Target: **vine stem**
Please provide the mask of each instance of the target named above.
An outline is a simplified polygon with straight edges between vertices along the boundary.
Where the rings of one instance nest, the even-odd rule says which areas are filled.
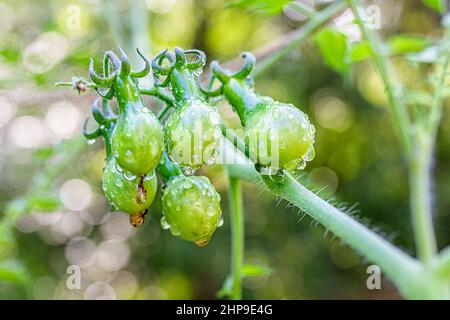
[[[432,219],[431,190],[431,179],[430,175],[431,167],[431,162],[434,142],[429,132],[426,132],[416,125],[412,126],[410,116],[406,107],[402,101],[401,93],[394,77],[394,73],[386,54],[387,52],[385,46],[376,33],[368,29],[361,17],[360,10],[356,0],[346,0],[348,1],[363,36],[369,44],[374,62],[384,83],[398,136],[399,136],[400,144],[405,153],[409,171],[410,200],[411,212],[415,240],[418,256],[425,265],[430,266],[437,251],[436,242]]]
[[[409,134],[410,122],[410,118],[406,108],[401,102],[398,95],[401,94],[399,86],[397,84],[397,80],[393,79],[394,75],[393,69],[388,59],[387,50],[384,44],[373,30],[369,30],[362,18],[357,4],[360,0],[347,0],[351,8],[356,21],[363,36],[368,43],[371,51],[374,62],[384,83],[389,102],[392,112],[394,122],[398,132],[400,142],[408,157],[412,156],[412,151],[411,140]]]
[[[312,19],[301,28],[259,49],[255,52],[255,56],[260,60],[254,72],[254,77],[265,71],[282,58],[301,43],[317,29],[334,16],[346,8],[346,2],[339,0],[334,2],[324,9],[316,13]]]
[[[236,300],[240,300],[242,297],[242,272],[244,256],[245,230],[244,232],[244,215],[242,194],[241,179],[236,177],[229,176],[229,182],[228,193],[230,213],[231,229],[231,265],[233,284],[231,294],[231,299]]]
[[[344,212],[336,208],[303,186],[289,173],[285,173],[284,177],[264,176],[258,174],[250,160],[246,157],[238,138],[230,134],[229,129],[225,140],[223,152],[227,153],[227,158],[236,159],[236,164],[227,165],[229,174],[233,177],[255,182],[263,180],[269,191],[293,204],[305,212],[312,218],[320,223],[354,249],[377,264],[396,285],[405,297],[420,297],[422,293],[414,280],[422,274],[422,267],[419,262],[402,251],[364,225],[360,223]],[[236,157],[230,157],[233,153]]]

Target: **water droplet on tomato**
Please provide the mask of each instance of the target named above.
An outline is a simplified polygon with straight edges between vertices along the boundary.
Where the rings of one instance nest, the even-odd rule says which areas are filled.
[[[297,170],[301,170],[305,169],[306,165],[306,162],[303,158],[297,167]]]
[[[161,228],[164,230],[168,230],[170,227],[170,226],[167,221],[165,217],[163,216],[160,221]]]

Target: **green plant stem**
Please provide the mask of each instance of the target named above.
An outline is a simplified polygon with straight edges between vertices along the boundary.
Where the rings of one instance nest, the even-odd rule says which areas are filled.
[[[242,194],[241,180],[238,178],[230,176],[229,181],[228,196],[229,200],[231,227],[231,264],[233,284],[231,295],[232,300],[240,300],[242,297],[242,271],[244,256],[244,244],[245,240],[244,231],[244,218]]]
[[[398,96],[401,92],[396,80],[394,80],[394,72],[389,60],[387,49],[384,44],[380,39],[377,33],[367,28],[359,13],[358,0],[347,0],[350,5],[354,16],[363,36],[368,43],[372,54],[373,60],[385,85],[385,89],[388,97],[389,103],[393,116],[394,123],[398,134],[401,146],[404,150],[408,158],[412,156],[411,138],[409,134],[410,122],[410,117],[405,106],[401,102],[401,97]]]
[[[255,77],[269,68],[301,43],[312,33],[332,17],[346,8],[345,2],[340,0],[334,2],[324,9],[313,16],[315,17],[301,28],[291,34],[286,38],[274,44],[271,44],[269,48],[262,49],[269,52],[269,54],[266,58],[261,60],[256,67],[254,74]]]
[[[313,19],[315,19],[315,16],[317,13],[314,9],[304,4],[305,3],[295,1],[295,2],[290,3],[289,6],[294,9],[294,10],[307,17]]]
[[[382,270],[397,286],[404,296],[411,297],[419,295],[416,288],[412,287],[412,280],[422,270],[421,266],[418,262],[362,224],[352,218],[342,211],[334,207],[304,187],[290,174],[286,173],[284,178],[277,178],[266,176],[260,176],[256,171],[253,166],[244,164],[228,165],[231,176],[253,181],[262,179],[265,183],[268,189],[273,193],[295,205],[327,228],[354,249],[380,266]],[[237,148],[240,154],[240,158],[244,157],[245,150],[241,150],[242,143],[236,143],[237,138],[224,143],[224,152],[235,153]]]
[[[419,257],[425,265],[430,266],[433,258],[436,253],[436,243],[432,220],[431,193],[430,173],[432,152],[432,143],[429,135],[412,126],[410,116],[401,96],[399,96],[399,87],[394,79],[394,72],[389,60],[385,46],[376,33],[368,29],[361,17],[357,3],[357,0],[348,0],[357,23],[364,37],[369,44],[374,62],[384,83],[388,97],[390,108],[393,114],[394,124],[397,129],[401,146],[405,153],[409,171],[410,201],[414,233],[417,251]]]
[[[450,57],[450,30],[447,30],[443,42],[443,50],[441,54],[442,63],[437,64],[438,68],[437,72],[436,79],[433,83],[433,100],[432,100],[429,118],[429,126],[430,134],[432,138],[432,142],[436,141],[437,133],[442,116],[442,110],[445,94],[445,81],[447,74],[448,76],[447,70],[449,65]]]
[[[448,278],[450,277],[450,247],[445,248],[447,249],[442,250],[439,257],[436,268],[436,272],[441,275]]]
[[[173,98],[166,94],[162,92],[157,88],[155,87],[153,87],[149,89],[143,88],[139,88],[139,92],[142,94],[146,95],[150,95],[155,97],[161,100],[166,103],[169,108],[174,106],[175,103]]]
[[[418,142],[416,155],[414,159],[411,159],[409,168],[410,202],[415,239],[419,258],[429,267],[437,251],[432,219],[431,188],[431,180],[430,176],[431,162],[431,155],[430,144],[422,141],[429,141],[429,136],[422,135],[417,137]]]

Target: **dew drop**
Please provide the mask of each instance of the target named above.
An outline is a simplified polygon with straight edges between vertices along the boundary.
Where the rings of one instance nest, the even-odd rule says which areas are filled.
[[[170,226],[170,230],[172,235],[175,236],[179,236],[181,233],[178,227],[174,224]]]
[[[132,181],[137,178],[136,177],[136,176],[129,172],[123,172],[123,174],[124,178],[128,181]]]
[[[220,120],[220,116],[218,112],[214,111],[213,111],[209,113],[209,118],[211,122],[213,125],[217,125],[221,122]]]
[[[93,145],[94,144],[96,140],[94,139],[89,139],[86,141],[88,145]]]
[[[188,189],[192,187],[192,183],[188,181],[186,181],[183,183],[183,187],[186,189]]]
[[[219,220],[217,227],[219,227],[219,228],[223,226],[224,222],[224,220],[222,216]]]
[[[308,151],[305,156],[305,158],[304,156],[305,161],[312,161],[315,157],[315,150],[313,146],[311,146],[308,150]]]
[[[280,111],[278,107],[277,107],[273,109],[272,114],[272,115],[274,119],[278,119],[280,116]]]
[[[297,170],[301,170],[305,169],[306,165],[306,163],[305,159],[302,159],[298,166],[297,165]]]
[[[115,186],[118,187],[122,187],[123,185],[123,183],[121,179],[116,179],[115,182]]]
[[[211,205],[208,205],[207,215],[211,217],[215,215],[216,211],[213,206],[214,205],[209,204]]]
[[[165,217],[163,216],[160,221],[161,228],[164,230],[168,230],[170,227],[170,226],[167,221]]]
[[[183,174],[187,176],[191,176],[195,174],[197,170],[191,167],[187,166],[180,166],[180,168]]]
[[[213,165],[216,161],[218,156],[216,152],[214,152],[210,158],[205,161],[205,164],[209,166]]]

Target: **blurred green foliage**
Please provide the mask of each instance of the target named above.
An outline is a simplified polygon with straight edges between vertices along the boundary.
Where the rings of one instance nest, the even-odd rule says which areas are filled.
[[[216,233],[208,247],[200,249],[161,230],[159,220],[161,216],[159,194],[143,227],[132,231],[124,214],[111,212],[102,194],[101,177],[104,156],[101,142],[88,146],[78,138],[83,118],[88,116],[94,92],[81,96],[53,87],[53,82],[70,79],[74,75],[87,77],[88,58],[93,57],[98,61],[103,51],[121,45],[128,52],[134,52],[134,45],[145,48],[147,55],[154,55],[158,50],[177,45],[205,50],[209,61],[234,59],[242,51],[256,49],[303,25],[305,18],[282,10],[286,1],[158,0],[141,2],[137,10],[135,1],[78,0],[67,2],[52,0],[6,1],[0,3],[0,290],[0,299],[61,299],[113,297],[122,299],[215,298],[229,272],[230,237],[226,195],[226,174],[218,164],[204,171],[222,194],[225,223]],[[343,206],[357,204],[357,214],[408,252],[413,253],[413,241],[408,212],[408,195],[405,169],[387,113],[384,89],[369,59],[371,52],[365,44],[348,41],[353,35],[347,24],[337,20],[256,79],[256,87],[261,93],[300,106],[317,126],[316,159],[307,166],[304,179],[324,196]],[[300,213],[283,202],[279,203],[259,186],[244,184],[246,230],[246,275],[259,275],[246,279],[244,297],[257,299],[274,298],[399,298],[397,293],[386,279],[378,292],[366,289],[366,262]],[[387,39],[396,70],[404,82],[419,90],[426,88],[425,75],[429,68],[414,61],[426,57],[426,51],[438,47],[440,17],[423,3],[440,12],[445,10],[444,1],[415,1],[379,1],[382,20],[381,34]],[[450,243],[450,205],[447,196],[450,190],[450,120],[446,108],[435,160],[435,197],[437,236],[440,244]],[[82,270],[81,289],[66,289],[67,266],[78,263]],[[237,126],[237,118],[221,100],[221,113],[230,125]],[[155,111],[162,107],[159,102],[148,98],[148,103]],[[142,34],[136,38],[136,27]]]

